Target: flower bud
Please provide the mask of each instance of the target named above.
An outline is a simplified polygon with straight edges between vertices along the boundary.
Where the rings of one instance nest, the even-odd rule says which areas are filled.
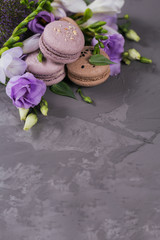
[[[3,52],[7,51],[9,48],[7,47],[2,47],[4,48],[0,49],[0,56],[1,56]]]
[[[28,131],[30,129],[37,123],[38,119],[37,115],[33,113],[31,113],[27,116],[23,130]]]
[[[128,20],[129,19],[129,15],[127,14],[125,14],[124,17],[124,19]]]
[[[87,103],[88,103],[92,104],[93,102],[91,98],[89,97],[83,97],[83,100]]]
[[[123,55],[123,57],[128,57],[129,55],[129,53],[128,52],[124,52]]]
[[[47,116],[48,110],[48,104],[46,100],[44,99],[42,99],[40,105],[40,109],[41,113],[45,116]]]
[[[47,116],[48,111],[48,107],[44,105],[40,108],[41,113],[45,116]]]
[[[140,60],[141,55],[140,54],[136,49],[129,49],[128,52],[129,53],[128,58],[131,60]]]
[[[141,57],[140,60],[141,63],[145,63],[150,64],[152,63],[152,60],[144,57]]]
[[[138,35],[134,30],[130,29],[125,35],[128,39],[133,40],[137,42],[139,42],[140,41],[140,37]]]
[[[29,109],[21,108],[19,108],[19,113],[21,122],[22,120],[26,120],[27,115],[29,111]]]
[[[124,56],[123,61],[126,65],[130,65],[131,63],[131,62],[127,57],[126,59]]]
[[[27,39],[23,41],[23,47],[22,49],[24,54],[26,54],[36,51],[39,47],[39,42],[40,34],[38,33],[34,35]]]

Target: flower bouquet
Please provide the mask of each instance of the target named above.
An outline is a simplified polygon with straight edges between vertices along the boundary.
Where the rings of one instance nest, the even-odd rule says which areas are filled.
[[[46,117],[48,112],[48,104],[44,97],[47,87],[54,93],[65,96],[75,98],[75,94],[71,88],[66,82],[66,77],[79,86],[77,91],[85,102],[92,104],[92,98],[84,96],[80,87],[83,86],[88,87],[100,84],[106,81],[109,76],[114,76],[120,73],[122,62],[128,65],[133,61],[137,60],[143,63],[152,63],[152,60],[144,57],[135,49],[130,49],[124,52],[125,39],[139,42],[140,38],[136,32],[131,27],[131,22],[129,16],[118,17],[125,0],[117,0],[113,1],[107,0],[80,0],[76,1],[72,0],[40,0],[36,1],[22,0],[1,0],[0,7],[1,30],[0,41],[0,83],[5,86],[6,93],[18,110],[22,121],[25,121],[24,130],[28,130],[36,124],[38,120],[38,111]],[[17,22],[11,20],[11,15],[9,15],[11,8],[15,9],[16,19]],[[12,28],[12,33],[9,32]]]

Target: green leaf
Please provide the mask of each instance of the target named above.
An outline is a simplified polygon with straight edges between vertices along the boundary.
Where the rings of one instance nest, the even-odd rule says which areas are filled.
[[[43,61],[43,55],[41,51],[40,50],[37,56],[38,61],[41,62]]]
[[[97,55],[92,55],[89,60],[89,62],[93,65],[97,65],[101,66],[102,65],[106,65],[115,64],[115,63],[111,61],[107,58],[104,56],[100,54],[95,54]]]
[[[68,85],[68,84],[63,81],[61,82],[57,83],[59,84],[55,84],[51,86],[50,85],[50,89],[53,93],[63,96],[65,96],[76,99],[76,98],[72,90]]]

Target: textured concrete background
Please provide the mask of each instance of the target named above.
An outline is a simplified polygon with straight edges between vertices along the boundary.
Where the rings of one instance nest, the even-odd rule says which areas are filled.
[[[97,106],[90,106],[81,101],[75,101],[68,98],[57,96],[49,92],[45,95],[50,107],[49,115],[46,119],[42,118],[39,123],[30,133],[22,132],[22,126],[19,120],[17,112],[5,95],[2,86],[0,90],[0,240],[142,240],[160,240],[160,79],[159,75],[160,71],[159,61],[160,51],[160,17],[159,13],[160,5],[159,0],[127,0],[122,13],[129,13],[133,22],[132,26],[143,39],[139,44],[127,42],[127,49],[131,46],[136,47],[145,57],[152,57],[154,63],[146,66],[136,62],[128,67],[123,65],[121,75],[110,79],[104,84],[95,88],[84,89],[84,93],[94,98]]]

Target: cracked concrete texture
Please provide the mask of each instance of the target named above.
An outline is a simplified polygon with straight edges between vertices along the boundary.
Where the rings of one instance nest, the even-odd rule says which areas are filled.
[[[139,44],[127,41],[127,49],[135,46],[145,57],[152,57],[153,65],[144,65],[137,62],[128,67],[122,66],[121,76],[110,78],[105,84],[92,88],[83,89],[84,93],[94,99],[96,106],[92,106],[79,101],[55,95],[48,91],[46,95],[50,108],[48,119],[42,118],[32,131],[26,133],[22,131],[22,127],[17,112],[4,92],[3,86],[0,90],[0,150],[1,154],[0,159],[0,240],[75,240],[124,240],[160,240],[160,234],[160,146],[160,96],[159,92],[160,88],[159,75],[160,71],[159,60],[159,46],[160,32],[157,24],[160,18],[156,11],[160,6],[159,1],[155,0],[153,5],[150,0],[127,0],[123,13],[129,13],[132,19],[132,26],[141,36],[142,40]]]

